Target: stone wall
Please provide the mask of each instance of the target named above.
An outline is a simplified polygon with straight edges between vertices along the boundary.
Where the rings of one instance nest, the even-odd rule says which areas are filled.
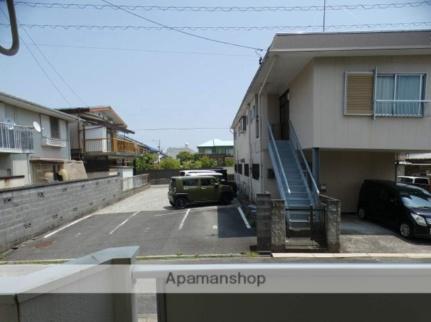
[[[46,185],[22,187],[0,191],[0,251],[4,251],[18,244],[85,215],[91,212],[115,202],[148,185],[148,176],[142,175],[134,177],[131,184],[129,177],[127,183],[119,176],[67,182]],[[122,186],[127,185],[127,190]]]

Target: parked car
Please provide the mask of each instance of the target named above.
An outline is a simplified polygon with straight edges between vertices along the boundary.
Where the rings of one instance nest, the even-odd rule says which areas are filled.
[[[431,190],[431,183],[429,178],[427,177],[404,176],[403,176],[399,176],[398,179],[399,182],[402,183],[406,184],[413,185],[420,187],[429,191]]]
[[[224,204],[230,204],[234,197],[234,193],[231,187],[227,185],[221,184],[219,180],[212,176],[179,176],[177,177],[172,177],[170,182],[168,196],[170,204],[176,208],[181,209],[193,204],[213,203],[218,202]]]
[[[373,219],[398,230],[401,235],[406,238],[416,237],[431,238],[431,194],[424,189],[417,187],[391,181],[377,180],[365,180],[362,185],[360,191],[358,207],[358,216],[362,219],[368,218]]]

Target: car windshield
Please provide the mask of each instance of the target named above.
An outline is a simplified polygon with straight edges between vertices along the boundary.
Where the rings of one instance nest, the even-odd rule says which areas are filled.
[[[431,195],[421,191],[417,191],[419,192],[402,193],[401,196],[402,201],[406,207],[411,208],[431,208]]]

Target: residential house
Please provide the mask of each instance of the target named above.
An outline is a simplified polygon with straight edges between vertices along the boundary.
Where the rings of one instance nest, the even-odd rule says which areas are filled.
[[[75,121],[75,117],[5,93],[0,93],[0,188],[4,188],[51,182],[60,179],[57,175],[61,167],[71,160],[70,151],[70,140],[67,128],[69,123]]]
[[[227,140],[213,139],[198,145],[198,153],[202,155],[208,156],[208,157],[217,161],[218,165],[223,166],[227,159],[232,159],[234,152],[234,144],[232,140]]]
[[[144,146],[129,138],[126,134],[133,134],[134,132],[128,129],[127,125],[111,106],[98,106],[96,107],[83,107],[59,109],[63,112],[74,116],[78,119],[70,124],[69,128],[71,137],[71,150],[72,158],[76,160],[83,160],[87,171],[90,176],[99,175],[106,175],[110,173],[117,173],[122,167],[131,168],[134,159],[145,151]]]
[[[359,189],[364,179],[395,179],[396,154],[411,151],[431,151],[430,129],[431,63],[431,31],[420,31],[336,33],[276,34],[248,89],[233,122],[237,183],[243,194],[255,201],[256,193],[269,192],[275,198],[284,198],[287,207],[318,207],[319,196],[322,192],[341,201],[343,212],[356,212]],[[310,216],[295,216],[295,211],[287,211],[288,224],[293,227]]]
[[[164,154],[168,157],[175,158],[180,152],[184,152],[195,153],[197,152],[195,151],[188,146],[188,144],[187,144],[183,147],[178,147],[180,148],[175,147],[171,147],[167,148]]]

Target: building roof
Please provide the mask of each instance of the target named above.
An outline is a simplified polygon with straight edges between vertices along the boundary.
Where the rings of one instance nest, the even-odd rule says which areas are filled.
[[[408,160],[427,160],[431,159],[431,153],[409,153],[405,155],[405,158]]]
[[[199,145],[198,144],[198,148],[201,147],[227,147],[234,146],[234,144],[232,140],[227,140],[213,139]]]
[[[263,87],[266,83],[265,92],[281,95],[287,88],[287,84],[295,78],[305,66],[315,58],[324,57],[373,56],[398,55],[431,55],[431,30],[413,30],[410,31],[351,32],[333,33],[276,34],[245,94],[231,127],[235,127],[248,103],[254,98],[256,93],[263,91]]]
[[[168,147],[165,153],[167,156],[175,158],[179,153],[184,151],[192,153],[195,153],[195,151],[188,147],[179,147],[181,148],[173,147]]]
[[[0,91],[0,101],[10,105],[34,112],[46,115],[69,121],[73,121],[77,119],[77,117],[70,115],[54,109],[49,108],[33,102],[4,93]]]

